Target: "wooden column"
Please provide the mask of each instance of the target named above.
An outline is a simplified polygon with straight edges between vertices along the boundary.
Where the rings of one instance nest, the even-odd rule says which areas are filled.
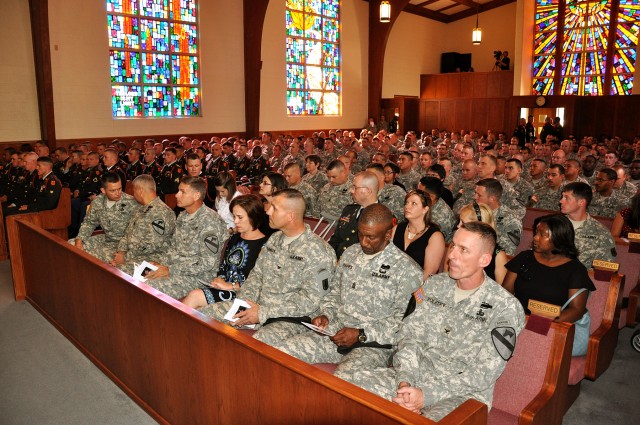
[[[380,104],[382,96],[382,89],[384,58],[388,37],[394,24],[400,13],[409,2],[409,0],[389,0],[391,7],[391,18],[389,23],[381,23],[379,20],[379,9],[380,1],[376,1],[370,0],[369,5],[369,52],[368,81],[368,115],[378,119],[380,115]]]
[[[244,47],[245,94],[245,126],[246,138],[257,136],[259,129],[260,103],[261,65],[261,46],[264,21],[269,0],[243,0]]]
[[[52,152],[56,147],[56,139],[54,109],[53,98],[53,89],[51,63],[49,30],[48,17],[48,0],[29,0],[31,28],[38,102],[41,140],[46,142]]]

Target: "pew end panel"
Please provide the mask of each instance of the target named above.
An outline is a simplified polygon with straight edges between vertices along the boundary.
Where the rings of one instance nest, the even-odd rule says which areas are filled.
[[[26,299],[134,400],[160,423],[289,423],[384,424],[399,423],[434,424],[431,421],[277,350],[231,327],[209,318],[77,249],[71,245],[52,236],[21,217],[16,217],[13,232],[23,260],[19,265]],[[486,405],[470,400],[446,418],[446,425],[486,423]]]

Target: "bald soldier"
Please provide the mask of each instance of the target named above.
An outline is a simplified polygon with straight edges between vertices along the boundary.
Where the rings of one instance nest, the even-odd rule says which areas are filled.
[[[490,262],[496,242],[496,232],[485,222],[464,223],[455,234],[448,254],[449,271],[430,277],[414,295],[416,306],[403,321],[398,337],[398,349],[393,359],[393,368],[384,367],[355,374],[353,382],[410,410],[438,421],[471,397],[491,406],[495,383],[515,350],[516,337],[525,325],[524,311],[518,300],[485,274],[484,269]]]
[[[397,332],[410,295],[421,283],[422,271],[412,259],[391,242],[393,214],[385,205],[373,204],[363,209],[357,225],[360,242],[346,249],[331,281],[329,294],[324,298],[320,308],[320,314],[312,320],[313,324],[331,333],[331,338],[309,330],[274,345],[283,351],[309,363],[339,363],[334,375],[350,381],[353,375],[363,371],[386,367],[389,357],[396,342]]]
[[[305,203],[301,193],[293,189],[284,189],[275,193],[267,213],[270,227],[279,230],[270,237],[259,256],[253,269],[242,287],[237,293],[237,298],[247,301],[251,307],[235,315],[237,321],[230,324],[240,327],[247,325],[259,325],[254,337],[271,345],[304,331],[304,327],[298,323],[302,320],[309,321],[318,315],[321,300],[329,290],[329,281],[334,271],[336,258],[333,249],[303,222]],[[209,304],[201,312],[222,321],[224,316],[231,306],[230,302]]]

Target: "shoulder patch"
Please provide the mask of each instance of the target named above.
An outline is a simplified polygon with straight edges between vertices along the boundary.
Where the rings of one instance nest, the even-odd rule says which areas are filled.
[[[501,357],[507,362],[512,356],[515,349],[516,343],[516,333],[514,327],[495,327],[491,332],[492,341],[496,350]]]
[[[161,219],[157,219],[152,222],[152,227],[155,232],[161,235],[164,235],[165,231],[165,221]]]
[[[217,235],[212,233],[209,233],[205,235],[203,242],[206,248],[213,253],[216,254],[219,252],[220,242],[219,244],[219,239]]]
[[[426,298],[424,291],[424,287],[420,287],[419,289],[415,291],[413,295],[415,299],[417,304],[421,304]]]

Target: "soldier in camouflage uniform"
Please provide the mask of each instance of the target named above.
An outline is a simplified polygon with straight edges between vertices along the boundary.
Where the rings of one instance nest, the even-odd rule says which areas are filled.
[[[328,183],[328,179],[325,173],[319,169],[322,163],[321,158],[317,155],[310,155],[305,158],[305,168],[306,172],[301,179],[306,183],[307,183],[311,186],[318,192]]]
[[[388,207],[391,211],[397,222],[404,220],[404,204],[406,193],[401,187],[391,184],[384,183],[384,167],[380,164],[374,163],[367,166],[366,170],[374,173],[378,179],[378,187],[381,188],[378,193],[378,202]]]
[[[158,265],[159,269],[149,274],[146,283],[174,298],[180,299],[187,295],[190,291],[201,286],[199,280],[209,282],[215,278],[219,266],[220,254],[229,235],[226,224],[219,214],[203,204],[206,193],[206,184],[202,178],[188,176],[182,178],[176,198],[178,207],[185,209],[178,216],[175,230],[168,250]]]
[[[134,264],[144,261],[160,261],[168,248],[175,228],[175,214],[156,194],[156,185],[152,177],[148,175],[140,175],[133,182],[134,198],[141,205],[130,220],[124,235],[118,244],[117,251],[110,263],[129,274],[133,274]]]
[[[526,206],[530,198],[534,193],[534,189],[533,185],[521,177],[522,169],[522,162],[518,159],[513,158],[506,161],[504,179],[500,180],[504,187],[510,187],[513,191],[515,198],[519,205]]]
[[[300,146],[298,141],[294,140],[291,144],[289,150],[289,154],[284,157],[281,162],[281,166],[278,168],[280,172],[284,172],[284,171],[289,164],[294,163],[298,164],[301,170],[303,170],[305,165],[305,161],[304,157],[300,151]]]
[[[245,283],[237,293],[237,297],[248,302],[252,307],[236,314],[237,321],[232,324],[239,327],[254,324],[260,325],[254,337],[268,344],[273,345],[305,330],[299,323],[300,319],[306,316],[305,321],[317,316],[322,299],[329,289],[329,280],[335,268],[335,253],[328,244],[319,237],[303,222],[304,200],[300,193],[291,189],[283,189],[274,196],[268,211],[270,227],[281,230],[273,234],[265,245]],[[230,302],[209,304],[200,311],[221,321],[231,306]]]
[[[444,188],[443,183],[439,178],[427,176],[421,179],[418,185],[418,189],[426,192],[429,196],[431,200],[431,205],[434,205],[431,209],[431,221],[438,225],[447,243],[451,242],[456,224],[456,220],[453,212],[449,206],[444,201],[441,197]]]
[[[594,194],[588,209],[589,214],[603,217],[614,218],[620,210],[630,205],[630,199],[626,197],[620,192],[614,190],[614,185],[617,178],[617,173],[612,169],[608,168],[604,168],[598,172],[594,187]]]
[[[529,176],[527,181],[534,187],[534,191],[538,190],[546,185],[546,179],[544,178],[546,169],[546,162],[542,159],[533,159],[531,164]]]
[[[405,318],[398,335],[398,349],[393,359],[393,368],[384,367],[356,374],[353,382],[408,409],[438,421],[468,399],[473,398],[491,406],[494,386],[515,349],[517,336],[525,325],[524,311],[518,300],[485,274],[483,267],[489,264],[496,240],[495,233],[486,223],[473,222],[464,224],[454,237],[453,247],[448,255],[450,272],[430,277],[414,295],[416,309]]]
[[[398,158],[398,165],[400,168],[400,172],[396,178],[405,188],[408,191],[415,189],[421,177],[419,173],[412,168],[413,157],[411,153],[405,151],[400,154]]]
[[[330,291],[323,300],[319,315],[313,319],[312,323],[335,335],[331,337],[308,331],[277,343],[275,347],[308,363],[339,363],[334,375],[346,380],[351,380],[363,371],[386,367],[392,349],[396,344],[397,333],[411,293],[421,285],[422,272],[412,259],[391,243],[392,215],[389,209],[379,204],[372,204],[363,210],[358,226],[362,235],[371,236],[348,248],[344,253],[330,284]]]
[[[562,196],[562,188],[564,180],[564,167],[553,163],[549,168],[546,177],[547,185],[537,190],[531,198],[531,205],[537,208],[547,210],[559,211],[560,209],[559,203]]]
[[[587,209],[591,201],[593,195],[590,186],[585,183],[576,182],[567,184],[563,189],[563,195],[560,202],[561,206],[561,212],[567,216],[571,221],[574,227],[575,233],[575,244],[579,253],[578,258],[583,265],[587,268],[591,268],[594,259],[598,259],[608,261],[613,261],[617,254],[614,240],[609,230],[587,213]]]
[[[330,220],[338,220],[345,206],[352,202],[350,191],[352,183],[349,179],[348,171],[342,162],[338,160],[334,160],[327,166],[327,175],[329,182],[320,191],[318,197],[320,215]]]
[[[81,226],[77,237],[68,242],[103,261],[108,262],[113,259],[120,240],[124,235],[131,218],[139,207],[134,197],[123,192],[119,177],[114,173],[107,172],[101,176],[101,193],[92,201],[88,212]],[[105,233],[92,236],[93,231],[99,226]]]
[[[318,194],[312,186],[302,180],[301,169],[297,162],[292,162],[285,166],[283,173],[284,176],[289,188],[297,190],[302,194],[305,200],[306,207],[305,212],[305,216],[313,217],[317,217],[319,214],[317,210],[318,207],[317,202]]]
[[[485,203],[493,210],[498,238],[498,243],[508,255],[514,255],[520,241],[522,233],[522,221],[510,208],[504,205],[499,201],[502,195],[502,185],[495,179],[484,179],[477,182],[475,192],[474,200],[479,203]]]

